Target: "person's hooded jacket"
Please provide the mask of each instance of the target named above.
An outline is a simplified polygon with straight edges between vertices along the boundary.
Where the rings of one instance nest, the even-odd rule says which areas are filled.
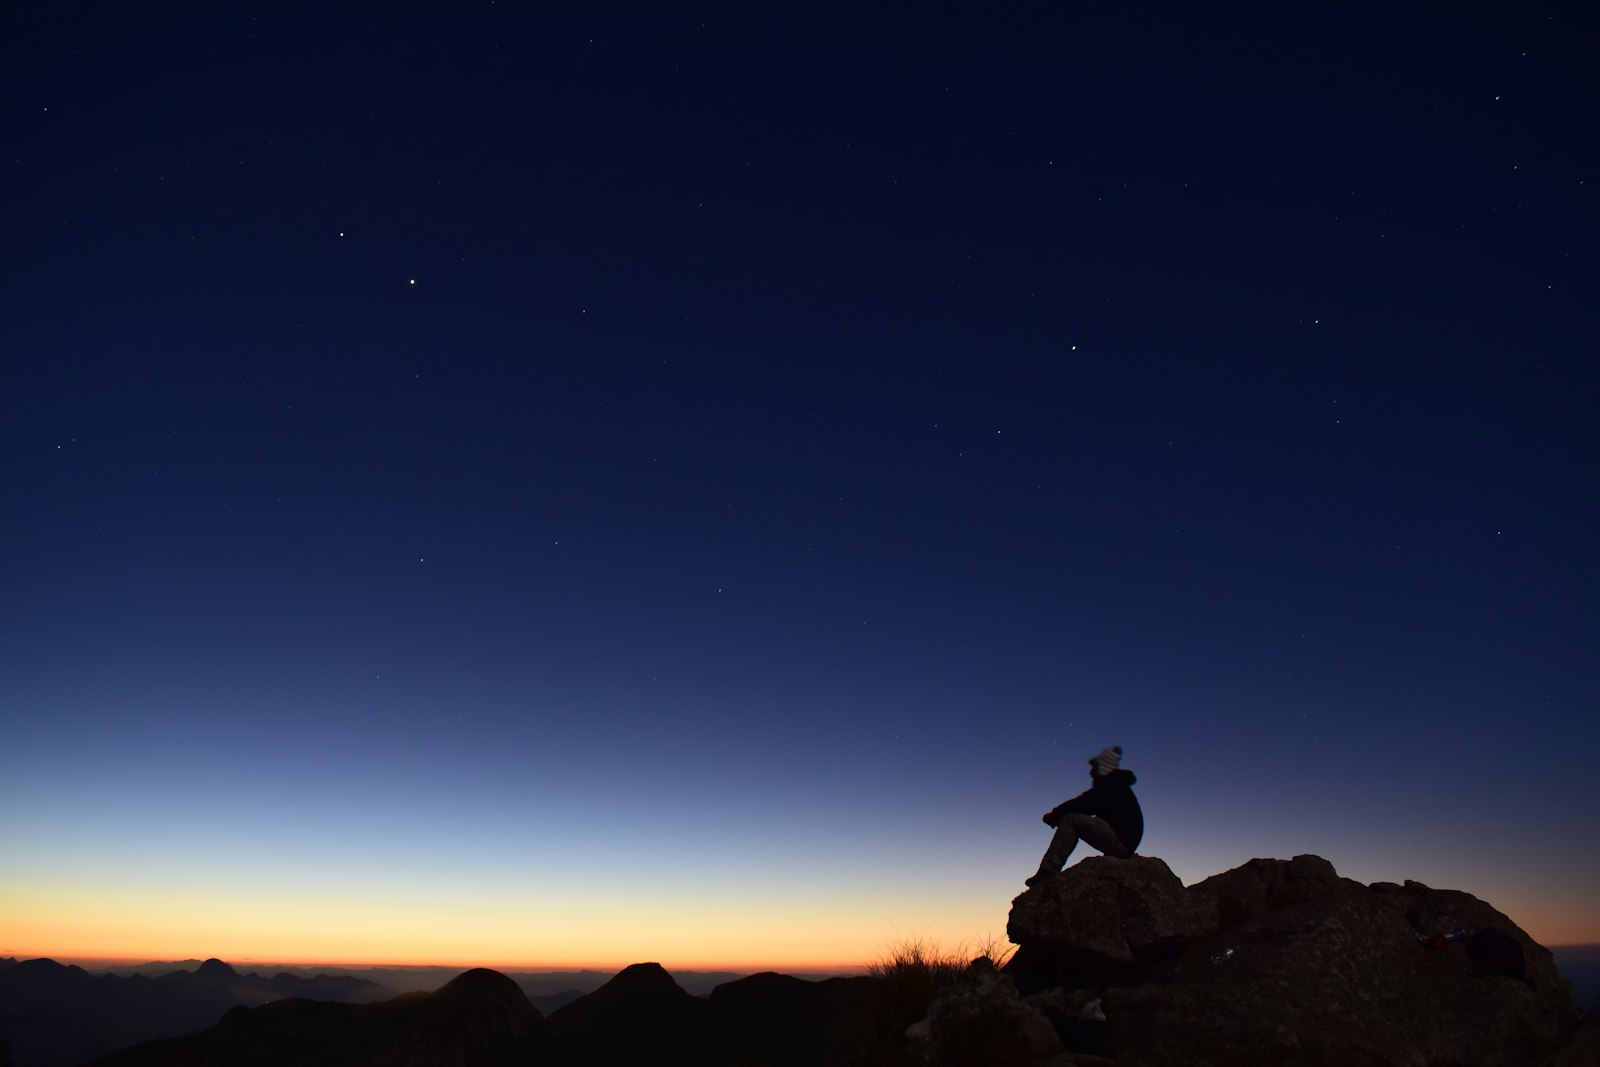
[[[1136,852],[1143,835],[1143,817],[1139,803],[1131,788],[1137,780],[1131,771],[1118,768],[1105,775],[1096,777],[1090,789],[1060,804],[1044,817],[1044,821],[1054,828],[1065,814],[1081,814],[1097,816],[1108,824],[1130,853]]]

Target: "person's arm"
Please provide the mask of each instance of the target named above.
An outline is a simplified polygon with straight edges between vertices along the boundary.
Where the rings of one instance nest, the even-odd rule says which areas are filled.
[[[1043,816],[1043,822],[1053,827],[1057,826],[1064,815],[1073,813],[1094,814],[1096,806],[1092,797],[1092,789],[1061,803]]]

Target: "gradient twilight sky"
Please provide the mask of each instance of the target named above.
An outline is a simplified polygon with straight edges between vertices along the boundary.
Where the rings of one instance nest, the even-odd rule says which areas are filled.
[[[1416,879],[1481,895],[1548,944],[1600,940],[1600,680],[1596,23],[1583,5],[1498,5],[1498,12],[1271,4],[1198,14],[1185,5],[918,6],[895,13],[802,5],[435,5],[159,4],[137,14],[112,5],[22,2],[0,11],[3,511],[0,515],[0,954],[281,961],[781,967],[862,963],[908,934],[954,943],[1003,934],[1009,905],[1049,839],[1038,814],[1085,787],[1088,755],[1121,743],[1148,817],[1144,846],[1190,883],[1255,857],[1315,852],[1362,881]]]

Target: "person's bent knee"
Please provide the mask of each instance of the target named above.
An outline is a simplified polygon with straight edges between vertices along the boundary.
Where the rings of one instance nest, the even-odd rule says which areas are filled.
[[[1127,849],[1110,824],[1098,816],[1082,815],[1073,815],[1073,827],[1083,841],[1104,854],[1114,858],[1128,858],[1132,855],[1131,850]]]

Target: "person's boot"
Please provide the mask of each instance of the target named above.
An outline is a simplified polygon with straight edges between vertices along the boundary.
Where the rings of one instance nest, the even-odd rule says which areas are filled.
[[[1037,873],[1025,879],[1025,886],[1031,888],[1036,884],[1045,878],[1057,872],[1040,869]]]

